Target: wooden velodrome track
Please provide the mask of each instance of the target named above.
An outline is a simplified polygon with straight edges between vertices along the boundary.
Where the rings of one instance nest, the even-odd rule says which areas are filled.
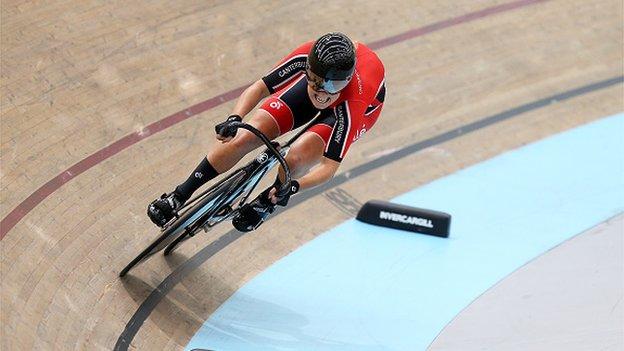
[[[36,350],[182,349],[203,321],[231,294],[273,262],[352,215],[349,210],[337,211],[335,196],[351,196],[356,203],[373,198],[387,199],[437,178],[522,145],[623,110],[622,0],[485,0],[357,2],[189,1],[3,1],[1,5],[1,148],[2,281],[0,350]],[[256,232],[241,236],[226,225],[186,243],[169,259],[158,256],[136,268],[126,280],[120,280],[116,273],[157,234],[145,215],[146,204],[184,178],[213,142],[213,125],[228,115],[238,91],[261,75],[292,48],[329,30],[340,30],[376,48],[387,69],[387,105],[377,126],[351,150],[334,185],[311,193]],[[375,169],[371,161],[434,137],[433,143],[419,146]]]

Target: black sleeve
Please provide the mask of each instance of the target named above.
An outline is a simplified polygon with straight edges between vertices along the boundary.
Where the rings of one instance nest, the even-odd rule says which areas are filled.
[[[266,85],[270,93],[273,93],[294,79],[300,73],[305,70],[307,55],[302,54],[300,55],[293,56],[287,59],[276,67],[266,75],[262,79]]]

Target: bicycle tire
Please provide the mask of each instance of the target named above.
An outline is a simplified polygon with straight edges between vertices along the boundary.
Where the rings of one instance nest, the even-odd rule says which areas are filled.
[[[231,183],[235,178],[236,173],[244,174],[244,170],[240,169],[229,177],[221,181],[220,183],[213,187],[212,191],[194,205],[192,208],[185,212],[158,237],[121,270],[118,277],[123,277],[135,266],[153,255],[169,246],[174,241],[178,239],[179,237],[188,235],[188,226],[180,231],[180,227],[207,203],[213,200],[217,195],[221,195],[218,190]]]
[[[187,233],[184,235],[182,235],[177,238],[171,243],[167,246],[163,252],[163,256],[168,256],[179,244],[191,238],[191,236]]]
[[[154,251],[154,248],[163,240],[158,240],[162,238],[164,240],[169,234],[165,235],[164,232],[159,238],[147,247],[120,271],[119,277],[123,277],[133,268],[139,263],[145,260],[151,256],[158,252],[158,250]]]

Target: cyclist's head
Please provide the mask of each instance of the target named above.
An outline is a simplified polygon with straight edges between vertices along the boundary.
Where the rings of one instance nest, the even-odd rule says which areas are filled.
[[[315,91],[322,90],[331,94],[335,94],[347,86],[351,79],[355,68],[356,61],[354,44],[345,34],[337,32],[331,32],[322,36],[315,42],[308,55],[306,66],[306,74],[309,83]]]

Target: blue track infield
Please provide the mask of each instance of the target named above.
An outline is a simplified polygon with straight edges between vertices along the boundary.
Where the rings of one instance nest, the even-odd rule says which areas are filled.
[[[277,262],[240,289],[215,312],[190,342],[186,349],[207,349],[220,351],[249,350],[424,350],[448,322],[483,292],[524,264],[565,240],[624,210],[624,113],[580,127],[506,153],[416,189],[395,199],[399,203],[444,211],[453,215],[450,238],[446,239],[381,228],[351,220],[323,234]]]

